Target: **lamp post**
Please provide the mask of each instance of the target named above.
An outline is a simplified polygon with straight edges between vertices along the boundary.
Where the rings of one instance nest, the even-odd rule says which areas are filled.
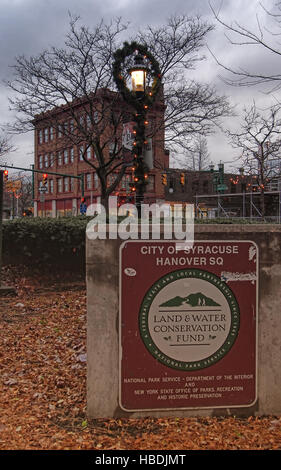
[[[148,110],[153,104],[160,88],[161,80],[161,76],[159,64],[148,50],[146,46],[132,42],[131,44],[125,43],[122,49],[118,49],[114,54],[113,77],[117,87],[125,102],[134,109],[134,139],[132,151],[133,184],[131,189],[136,195],[136,204],[139,218],[141,214],[141,208],[144,198],[145,187],[148,181],[148,175],[149,169],[144,160],[144,149],[146,142],[147,134],[146,130],[148,125],[147,114]],[[134,59],[134,63],[128,70],[124,70],[124,62],[130,56]],[[125,78],[126,72],[131,76],[131,90],[127,85]],[[149,74],[153,81],[151,88],[147,87],[147,80]]]
[[[146,80],[148,69],[144,61],[144,57],[138,51],[134,58],[135,65],[128,70],[131,77],[132,92],[135,93],[136,98],[135,109],[136,112],[134,118],[136,126],[135,125],[134,132],[135,138],[133,143],[134,159],[134,167],[133,184],[132,188],[135,189],[136,195],[136,205],[139,218],[141,214],[141,208],[144,198],[144,194],[148,176],[148,169],[144,161],[145,130],[146,114],[144,106],[144,102],[146,89]]]

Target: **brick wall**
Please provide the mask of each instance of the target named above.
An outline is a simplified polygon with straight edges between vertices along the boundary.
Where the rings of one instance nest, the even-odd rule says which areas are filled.
[[[64,123],[67,122],[70,130],[75,124],[67,106],[57,107],[51,112],[39,116],[34,120],[35,132],[35,169],[39,169],[48,173],[48,191],[45,195],[45,206],[50,200],[63,201],[71,201],[76,198],[79,206],[81,195],[80,183],[76,178],[71,185],[71,179],[67,180],[63,177],[51,175],[50,172],[61,173],[67,175],[75,175],[84,174],[85,196],[87,203],[94,201],[101,194],[100,185],[97,180],[94,169],[84,161],[80,161],[79,154],[80,147],[84,145],[82,135],[76,134],[76,142],[73,143],[73,132],[71,139],[64,135]],[[154,179],[154,189],[151,182],[147,188],[146,199],[153,202],[157,199],[164,199],[164,189],[161,183],[161,172],[168,162],[168,154],[164,148],[164,131],[161,125],[164,115],[164,106],[162,102],[157,102],[154,107],[148,115],[148,121],[159,128],[152,140],[152,145],[154,161],[154,167],[150,172],[151,181]],[[39,211],[44,206],[40,202],[40,195],[38,189],[42,181],[42,174],[35,173],[35,198],[37,202]],[[75,107],[76,116],[84,116],[89,106],[79,102]],[[92,149],[86,157],[91,163],[98,164]],[[105,125],[100,143],[105,144],[105,140],[108,134],[108,129]],[[109,147],[107,144],[104,149],[105,155],[109,156]],[[120,131],[118,131],[121,137],[123,123],[120,123]],[[119,106],[124,106],[124,102],[119,101]],[[132,174],[132,170],[128,169],[127,174]],[[123,187],[122,182],[118,189]],[[91,176],[86,176],[89,172]]]

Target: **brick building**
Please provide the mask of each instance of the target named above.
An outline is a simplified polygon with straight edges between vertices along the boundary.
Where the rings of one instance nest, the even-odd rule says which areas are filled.
[[[214,174],[210,171],[194,171],[182,169],[173,169],[171,168],[166,170],[167,179],[167,183],[165,186],[165,194],[166,200],[176,201],[195,202],[196,195],[205,195],[216,194],[216,189],[214,181]],[[223,192],[235,194],[246,191],[253,181],[253,177],[247,176],[243,176],[231,173],[224,173],[223,178],[226,188]],[[183,183],[182,185],[181,178],[182,173],[184,176]]]
[[[92,103],[88,98],[76,100],[68,105],[59,106],[50,111],[36,116],[33,122],[35,130],[34,136],[35,154],[34,168],[48,173],[46,192],[42,193],[43,179],[42,174],[35,172],[34,191],[34,215],[55,217],[59,216],[79,214],[82,192],[81,181],[70,176],[83,175],[85,201],[87,205],[99,201],[101,194],[100,182],[96,170],[86,162],[97,165],[97,158],[93,146],[89,146],[89,126],[93,131],[93,137],[98,136],[100,149],[102,146],[106,163],[116,151],[116,161],[130,161],[133,138],[133,126],[132,113],[118,94],[102,88],[93,97]],[[152,137],[147,139],[145,150],[145,159],[150,169],[144,202],[150,203],[165,200],[165,189],[161,181],[162,168],[169,168],[169,153],[165,150],[163,122],[165,106],[161,95],[147,114],[148,120]],[[111,194],[118,197],[119,204],[129,201],[134,202],[134,195],[132,191],[133,173],[132,168],[128,168],[117,189]],[[114,139],[109,136],[112,129],[112,118],[118,114],[118,120],[114,129]],[[110,185],[118,173],[118,168],[108,176],[107,185]],[[87,136],[88,140],[84,139],[84,130],[88,132]],[[61,175],[52,175],[52,171]]]
[[[223,173],[223,184],[225,189],[218,191],[219,186],[216,180],[217,172],[205,171],[194,171],[182,169],[166,169],[165,200],[171,204],[184,202],[194,204],[197,209],[196,214],[200,217],[200,213],[206,215],[213,213],[214,216],[229,214],[235,216],[246,216],[248,211],[246,202],[250,197],[251,193],[255,195],[252,198],[258,207],[258,193],[255,192],[256,181],[254,176],[245,176],[241,174]],[[222,210],[217,210],[220,204]]]

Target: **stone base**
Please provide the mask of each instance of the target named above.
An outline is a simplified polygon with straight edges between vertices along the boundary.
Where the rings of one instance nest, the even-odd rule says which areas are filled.
[[[122,240],[109,239],[105,240],[86,238],[87,260],[87,412],[89,419],[106,418],[170,417],[236,415],[246,416],[255,415],[281,415],[280,391],[281,387],[281,359],[280,354],[281,340],[280,303],[281,269],[281,226],[268,224],[254,225],[225,225],[197,224],[195,228],[195,241],[254,241],[259,247],[259,284],[258,301],[259,305],[258,320],[253,316],[253,322],[258,321],[257,336],[257,400],[253,405],[226,408],[220,403],[212,408],[204,408],[195,407],[191,409],[162,409],[127,411],[121,407],[120,365],[123,352],[121,347],[120,332],[122,325],[120,321],[119,286],[119,255]],[[242,375],[249,373],[244,369],[243,358],[244,351],[241,350],[241,360],[238,364]],[[138,359],[142,359],[139,354],[134,357],[138,368]],[[134,267],[133,260],[129,267]],[[131,314],[138,315],[137,310]],[[132,352],[134,339],[132,337]],[[156,360],[151,356],[151,362]]]

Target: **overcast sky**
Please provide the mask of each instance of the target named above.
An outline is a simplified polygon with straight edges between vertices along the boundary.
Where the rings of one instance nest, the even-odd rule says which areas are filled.
[[[146,24],[161,24],[172,14],[201,15],[203,19],[215,24],[216,28],[206,39],[211,50],[225,65],[247,67],[271,70],[277,69],[278,65],[275,55],[265,55],[255,47],[248,50],[244,47],[231,46],[225,37],[223,28],[215,21],[207,0],[21,0],[0,0],[0,80],[11,77],[11,66],[14,62],[14,57],[22,54],[26,56],[35,55],[51,45],[61,45],[69,25],[69,12],[80,16],[83,23],[90,27],[98,22],[102,18],[109,20],[113,17],[120,16],[125,20],[130,20],[132,27],[132,31]],[[240,88],[227,86],[218,78],[223,72],[210,53],[206,48],[206,60],[201,63],[195,74],[196,78],[215,84],[220,93],[228,95],[232,104],[237,105],[237,115],[244,105],[251,104],[254,98],[258,105],[265,107],[275,103],[276,96],[266,95],[261,87],[249,88]],[[212,0],[213,5],[220,9],[222,18],[229,22],[235,21],[251,29],[257,28],[256,16],[258,13],[261,24],[270,28],[268,16],[262,8],[258,0]],[[13,161],[14,165],[27,166],[33,162],[33,135],[25,134],[14,139],[18,149],[5,160]],[[212,159],[216,163],[221,160],[227,163],[226,168],[230,168],[230,163],[236,154],[221,133],[217,132],[209,141],[209,149]],[[8,91],[1,83],[0,88],[0,105],[1,109],[0,124],[12,119],[8,101]],[[276,0],[264,0],[263,5],[270,10]],[[224,124],[235,126],[238,118]]]

